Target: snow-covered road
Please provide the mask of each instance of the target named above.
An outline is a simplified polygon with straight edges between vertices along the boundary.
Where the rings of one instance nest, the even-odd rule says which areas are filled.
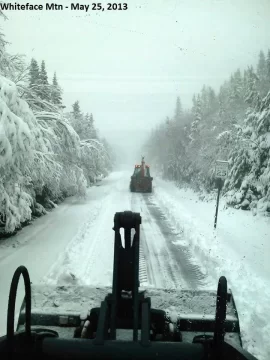
[[[24,265],[28,268],[32,283],[38,283],[46,275],[53,264],[58,262],[68,245],[76,239],[84,236],[89,226],[101,212],[105,210],[104,203],[107,199],[111,198],[118,180],[123,174],[115,173],[109,179],[105,180],[103,187],[94,187],[88,190],[87,200],[82,200],[75,197],[68,199],[56,209],[50,213],[38,219],[30,226],[26,227],[15,236],[0,242],[0,302],[2,310],[0,313],[0,333],[6,332],[6,313],[8,297],[8,293],[12,276],[16,268],[20,265]],[[22,287],[20,286],[17,303],[19,305],[22,299],[21,291]],[[104,230],[110,227],[111,224],[104,224]]]
[[[261,360],[269,359],[270,349],[268,340],[270,317],[269,305],[270,301],[269,286],[269,244],[270,232],[269,219],[253,218],[247,213],[231,210],[224,210],[221,205],[217,230],[213,231],[214,202],[203,203],[190,191],[179,190],[172,184],[156,179],[153,194],[129,193],[129,172],[114,172],[97,186],[89,188],[86,200],[74,198],[68,199],[56,209],[22,230],[15,236],[0,243],[0,305],[2,310],[0,314],[0,334],[5,333],[8,295],[11,279],[16,268],[23,263],[29,270],[32,283],[63,284],[67,283],[110,286],[112,281],[114,231],[112,230],[114,213],[119,211],[130,210],[141,213],[142,218],[140,260],[140,283],[148,287],[167,288],[207,288],[215,290],[219,276],[223,275],[227,277],[236,299],[239,314],[244,346]],[[24,294],[20,285],[17,298],[18,310]],[[260,244],[262,250],[254,252]]]
[[[159,288],[182,288],[191,289],[202,288],[207,285],[206,277],[201,272],[198,266],[194,262],[189,252],[188,247],[180,233],[176,233],[169,220],[164,213],[155,200],[155,196],[151,194],[135,194],[132,194],[132,204],[134,211],[140,212],[142,217],[141,242],[143,255],[146,260],[147,274],[148,275],[147,284]],[[179,242],[176,247],[175,241]]]
[[[89,285],[111,285],[112,279],[113,257],[113,245],[114,233],[112,229],[114,213],[118,211],[130,210],[140,213],[142,217],[141,236],[141,242],[140,283],[149,286],[164,288],[195,288],[205,286],[205,278],[197,266],[193,263],[186,244],[176,248],[173,242],[178,236],[174,232],[162,211],[154,201],[154,195],[148,194],[130,193],[128,189],[128,174],[124,173],[119,178],[112,176],[106,180],[102,184],[96,191],[100,193],[98,211],[94,211],[82,225],[78,232],[42,281],[46,283],[57,284],[70,280],[70,273],[75,276],[76,282]],[[103,191],[110,186],[110,192]]]
[[[141,284],[155,287],[176,288],[174,287],[193,288],[206,286],[206,278],[194,264],[185,242],[176,234],[160,208],[153,201],[153,194],[133,194],[129,192],[129,173],[121,172],[115,172],[97,186],[90,188],[85,200],[73,198],[67,200],[56,209],[47,215],[35,221],[32,225],[25,228],[12,238],[2,241],[0,247],[0,303],[3,310],[0,314],[0,332],[4,334],[6,326],[6,313],[9,287],[15,269],[20,265],[24,265],[28,268],[32,283],[42,282],[54,284],[69,282],[73,279],[70,274],[75,275],[74,283],[97,285],[111,285],[112,279],[113,257],[113,245],[114,233],[112,229],[114,213],[118,211],[130,210],[140,212],[142,216],[140,278]],[[17,300],[18,307],[22,300],[22,283],[19,288]],[[183,242],[181,247],[176,248],[173,242],[177,239]]]

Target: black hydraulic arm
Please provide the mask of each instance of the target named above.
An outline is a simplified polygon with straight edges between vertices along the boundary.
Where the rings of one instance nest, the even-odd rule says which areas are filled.
[[[215,329],[214,332],[214,345],[219,349],[224,341],[225,331],[225,326],[224,326],[226,318],[227,302],[227,281],[226,279],[223,275],[219,280],[217,292],[216,309]]]
[[[133,314],[133,340],[138,341],[139,313],[139,257],[140,235],[140,231],[141,217],[139,213],[134,213],[130,211],[116,212],[114,219],[115,242],[114,251],[113,284],[112,295],[112,301],[110,325],[110,339],[116,339],[116,320],[117,312],[121,296],[123,290],[132,292]],[[125,247],[123,247],[121,238],[120,229],[124,228],[124,239]],[[134,229],[135,233],[131,244],[131,230]]]

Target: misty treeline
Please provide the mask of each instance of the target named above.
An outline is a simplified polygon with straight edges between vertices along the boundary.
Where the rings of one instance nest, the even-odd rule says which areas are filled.
[[[113,160],[112,150],[106,140],[99,136],[92,114],[85,114],[80,110],[79,100],[74,103],[70,111],[66,111],[62,99],[62,91],[55,73],[51,82],[48,79],[45,62],[38,63],[34,58],[28,65],[23,56],[9,54],[6,50],[7,41],[1,32],[0,37],[0,236],[5,234],[12,233],[26,224],[34,217],[41,215],[68,196],[74,195],[85,196],[87,186],[96,181],[97,178],[105,176],[111,171]]]
[[[270,49],[266,54],[262,51],[260,52],[256,70],[252,65],[243,71],[236,70],[220,88],[218,94],[209,86],[204,85],[200,93],[194,95],[192,101],[192,108],[188,110],[182,110],[180,97],[177,98],[174,116],[166,118],[162,124],[153,130],[145,146],[145,150],[149,159],[156,168],[160,169],[164,178],[174,181],[181,186],[189,186],[202,193],[211,193],[215,187],[215,160],[229,160],[229,173],[223,187],[223,194],[226,198],[227,204],[234,207],[270,215],[270,56]]]

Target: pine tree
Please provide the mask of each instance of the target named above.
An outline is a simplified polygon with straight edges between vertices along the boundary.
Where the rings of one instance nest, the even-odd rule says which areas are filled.
[[[203,114],[205,115],[207,113],[208,103],[208,98],[207,89],[205,85],[203,85],[203,87],[201,91],[200,98],[200,102],[202,113]]]
[[[38,84],[39,78],[39,67],[37,62],[33,57],[30,64],[29,75],[29,83],[30,87],[31,87]]]
[[[218,97],[219,105],[219,116],[221,120],[222,120],[226,113],[225,103],[225,99],[223,94],[221,90]],[[219,120],[218,120],[219,122],[221,121]]]
[[[268,85],[269,88],[270,86],[270,50],[269,48],[268,53],[266,61],[266,74]]]
[[[39,89],[38,94],[41,99],[46,101],[49,102],[50,100],[50,87],[48,82],[48,78],[45,66],[45,62],[43,59],[42,61],[39,74]]]
[[[39,77],[40,81],[41,84],[48,85],[48,78],[45,66],[45,62],[46,61],[42,60],[40,71]]]
[[[265,78],[266,74],[266,61],[265,56],[263,51],[260,51],[259,55],[259,59],[257,67],[257,73],[259,80],[263,80]]]
[[[209,87],[208,88],[208,99],[209,111],[211,111],[212,112],[217,110],[217,104],[218,104],[215,92],[213,88]]]
[[[233,104],[239,101],[242,97],[243,91],[242,78],[241,73],[239,68],[231,77],[231,83],[230,100],[231,104]]]
[[[190,141],[190,145],[194,146],[198,139],[199,131],[199,126],[201,122],[202,116],[201,102],[201,98],[200,95],[197,95],[194,111],[193,120],[190,127],[190,133],[189,138],[191,142]]]
[[[80,107],[78,99],[72,106],[72,111],[71,113],[73,118],[72,121],[73,124],[72,124],[75,130],[81,139],[85,139],[84,132],[84,119]]]
[[[54,74],[52,86],[51,93],[51,99],[53,103],[54,104],[60,107],[62,107],[62,91],[58,83],[56,75],[56,71]]]
[[[247,73],[247,87],[245,97],[245,102],[251,106],[252,106],[257,99],[258,96],[257,85],[258,78],[254,71],[253,67],[252,66],[248,68]]]
[[[176,105],[174,119],[176,121],[180,121],[182,114],[182,107],[180,97],[178,96],[176,101]]]
[[[81,139],[97,139],[97,135],[96,130],[94,126],[94,120],[92,112],[89,116],[89,113],[87,113],[84,118],[83,122],[83,126],[84,130]]]
[[[243,83],[242,81],[243,87],[243,92],[244,94],[247,88],[248,78],[248,70],[244,70],[243,77]]]
[[[268,73],[267,64],[267,59],[266,59],[264,54],[262,50],[259,55],[259,59],[257,67],[258,85],[258,89],[262,98],[268,93],[270,86],[269,87],[269,82],[267,78]]]
[[[73,115],[75,119],[80,117],[82,115],[81,112],[80,107],[78,99],[72,106],[72,115]]]
[[[30,89],[29,100],[31,100],[31,105],[35,107],[39,107],[39,102],[34,98],[38,97],[39,93],[39,67],[37,62],[33,57],[30,64],[29,73],[29,85]]]
[[[192,98],[192,106],[191,111],[194,116],[195,116],[196,110],[196,95],[194,94]]]
[[[193,188],[199,185],[200,190],[203,185],[206,190],[212,189],[214,185],[214,176],[215,160],[221,157],[230,161],[230,172],[223,188],[226,193],[226,202],[232,205],[247,210],[256,207],[270,216],[270,164],[269,160],[270,148],[269,128],[270,124],[270,49],[266,55],[261,51],[256,72],[252,66],[242,71],[238,69],[223,83],[218,93],[209,87],[204,86],[199,95],[194,95],[192,99],[192,109],[181,114],[181,122],[175,122],[176,115],[171,119],[167,118],[152,134],[149,140],[149,148],[150,160],[162,171],[165,178],[182,182],[188,182]]]
[[[93,138],[93,139],[97,138],[97,134],[94,124],[94,120],[92,112],[90,115],[89,122],[89,126],[91,133],[91,138]]]
[[[57,77],[56,76],[56,72],[54,72],[53,83],[53,84],[56,88],[58,85]]]

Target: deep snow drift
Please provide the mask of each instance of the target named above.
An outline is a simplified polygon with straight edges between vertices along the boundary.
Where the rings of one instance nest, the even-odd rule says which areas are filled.
[[[176,231],[183,232],[185,240],[189,245],[193,254],[208,277],[213,279],[213,287],[221,275],[227,276],[228,283],[233,292],[238,310],[243,341],[243,346],[256,357],[265,360],[270,358],[270,264],[269,260],[270,248],[270,219],[253,215],[249,212],[231,209],[225,209],[225,205],[221,197],[216,231],[214,227],[215,201],[202,202],[194,192],[190,190],[180,189],[168,182],[156,178],[155,196],[170,220],[174,223]]]

